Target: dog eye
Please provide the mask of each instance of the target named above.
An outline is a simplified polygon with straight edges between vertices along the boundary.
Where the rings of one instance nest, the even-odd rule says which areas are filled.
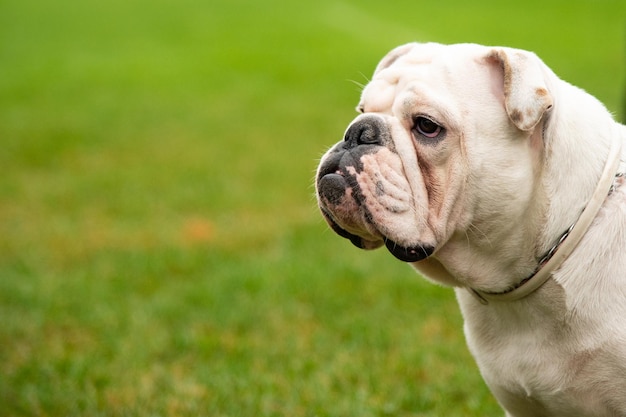
[[[430,119],[425,117],[420,116],[415,119],[415,123],[414,130],[419,134],[427,138],[435,138],[439,136],[442,132],[443,128],[436,123]]]

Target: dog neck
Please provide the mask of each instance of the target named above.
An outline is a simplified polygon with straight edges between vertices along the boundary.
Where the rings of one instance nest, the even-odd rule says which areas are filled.
[[[626,173],[626,162],[620,161],[621,153],[621,138],[617,138],[612,141],[608,157],[601,177],[591,198],[576,221],[561,235],[557,241],[539,261],[537,267],[534,272],[511,289],[506,291],[497,293],[482,291],[468,287],[469,292],[477,298],[482,304],[486,304],[490,301],[514,301],[524,298],[542,286],[551,276],[554,270],[560,266],[565,259],[571,254],[587,231],[602,205],[606,197],[611,194],[621,182]]]

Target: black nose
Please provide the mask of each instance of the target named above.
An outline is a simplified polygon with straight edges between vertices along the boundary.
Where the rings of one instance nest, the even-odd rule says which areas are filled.
[[[350,126],[346,132],[344,139],[348,147],[351,148],[361,145],[383,145],[387,131],[386,126],[380,118],[371,116],[373,117],[365,117],[357,121]]]

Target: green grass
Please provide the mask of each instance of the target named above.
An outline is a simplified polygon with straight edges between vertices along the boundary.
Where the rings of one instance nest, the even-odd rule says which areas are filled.
[[[620,114],[626,76],[626,6],[621,0],[502,3],[331,1],[285,3],[281,1],[113,0],[105,2],[6,0],[0,3],[0,368],[0,416],[468,416],[501,415],[464,345],[461,319],[451,291],[431,285],[383,252],[360,252],[328,230],[316,210],[311,183],[317,160],[326,148],[340,138],[358,99],[357,83],[364,83],[383,54],[395,45],[412,40],[463,41],[509,45],[534,50],[564,78],[598,96],[615,114]]]

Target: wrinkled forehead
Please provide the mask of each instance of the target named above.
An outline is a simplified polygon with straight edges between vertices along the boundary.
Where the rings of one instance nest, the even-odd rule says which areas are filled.
[[[395,99],[401,92],[409,90],[416,91],[445,94],[446,91],[457,90],[462,82],[459,78],[468,79],[462,74],[472,70],[472,63],[476,64],[476,52],[471,48],[457,48],[436,44],[421,44],[415,46],[408,52],[396,58],[385,67],[379,68],[363,91],[358,109],[370,112],[386,112],[391,108]]]

